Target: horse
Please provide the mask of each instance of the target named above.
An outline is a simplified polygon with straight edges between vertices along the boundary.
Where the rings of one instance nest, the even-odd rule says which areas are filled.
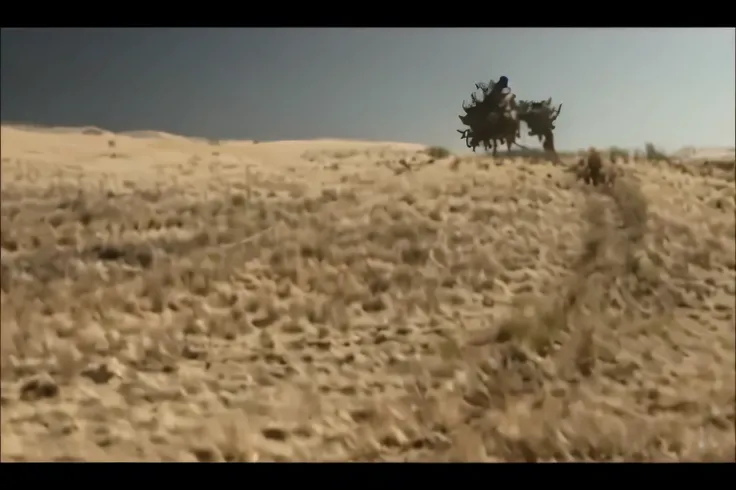
[[[465,116],[459,116],[462,123],[470,127],[470,129],[462,130],[457,130],[466,141],[466,145],[474,151],[482,142],[487,152],[490,148],[494,157],[497,155],[498,146],[499,142],[506,144],[508,151],[511,151],[511,147],[515,144],[521,148],[527,149],[515,141],[520,134],[520,119],[507,116],[498,112],[493,112],[485,116],[477,112],[470,112]]]

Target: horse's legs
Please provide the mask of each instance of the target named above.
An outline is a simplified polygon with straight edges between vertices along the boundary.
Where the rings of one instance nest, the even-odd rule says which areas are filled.
[[[551,131],[547,131],[544,136],[543,148],[547,151],[552,151],[550,152],[556,153],[556,151],[554,143],[554,136],[552,132]]]
[[[551,154],[555,162],[561,162],[559,155],[557,154],[554,142],[554,134],[549,130],[545,132],[545,136],[543,144],[543,147],[546,153]]]

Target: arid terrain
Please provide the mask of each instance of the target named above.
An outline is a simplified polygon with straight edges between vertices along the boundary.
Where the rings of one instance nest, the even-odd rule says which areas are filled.
[[[53,129],[2,127],[1,448],[4,461],[734,461],[736,239],[734,162],[605,162],[617,176],[613,185],[588,186],[575,178],[573,163],[453,156],[417,145],[324,140],[283,142],[209,141],[151,132],[113,134],[92,128]]]

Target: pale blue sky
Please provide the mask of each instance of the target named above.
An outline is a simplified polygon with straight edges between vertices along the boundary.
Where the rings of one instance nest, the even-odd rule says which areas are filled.
[[[506,75],[519,99],[545,99],[565,103],[557,125],[557,147],[564,149],[615,145],[640,148],[646,140],[671,150],[684,146],[734,146],[736,99],[734,29],[697,28],[605,29],[396,28],[352,29],[235,29],[155,28],[147,29],[2,29],[0,107],[3,120],[58,125],[93,125],[112,130],[152,129],[193,136],[269,140],[327,137],[404,141],[443,145],[458,149],[464,147],[456,132],[462,99],[468,99],[475,82]]]

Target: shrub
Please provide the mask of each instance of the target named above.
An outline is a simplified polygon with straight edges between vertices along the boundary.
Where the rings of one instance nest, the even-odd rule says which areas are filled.
[[[451,156],[451,152],[447,149],[443,147],[437,146],[433,146],[426,149],[425,152],[429,157],[436,159],[442,159],[447,158]]]
[[[619,159],[628,164],[629,158],[629,153],[627,150],[614,146],[609,149],[609,156],[612,162],[618,161]]]
[[[667,156],[662,152],[656,149],[655,145],[649,142],[645,144],[645,153],[647,161],[655,161],[668,160]]]

